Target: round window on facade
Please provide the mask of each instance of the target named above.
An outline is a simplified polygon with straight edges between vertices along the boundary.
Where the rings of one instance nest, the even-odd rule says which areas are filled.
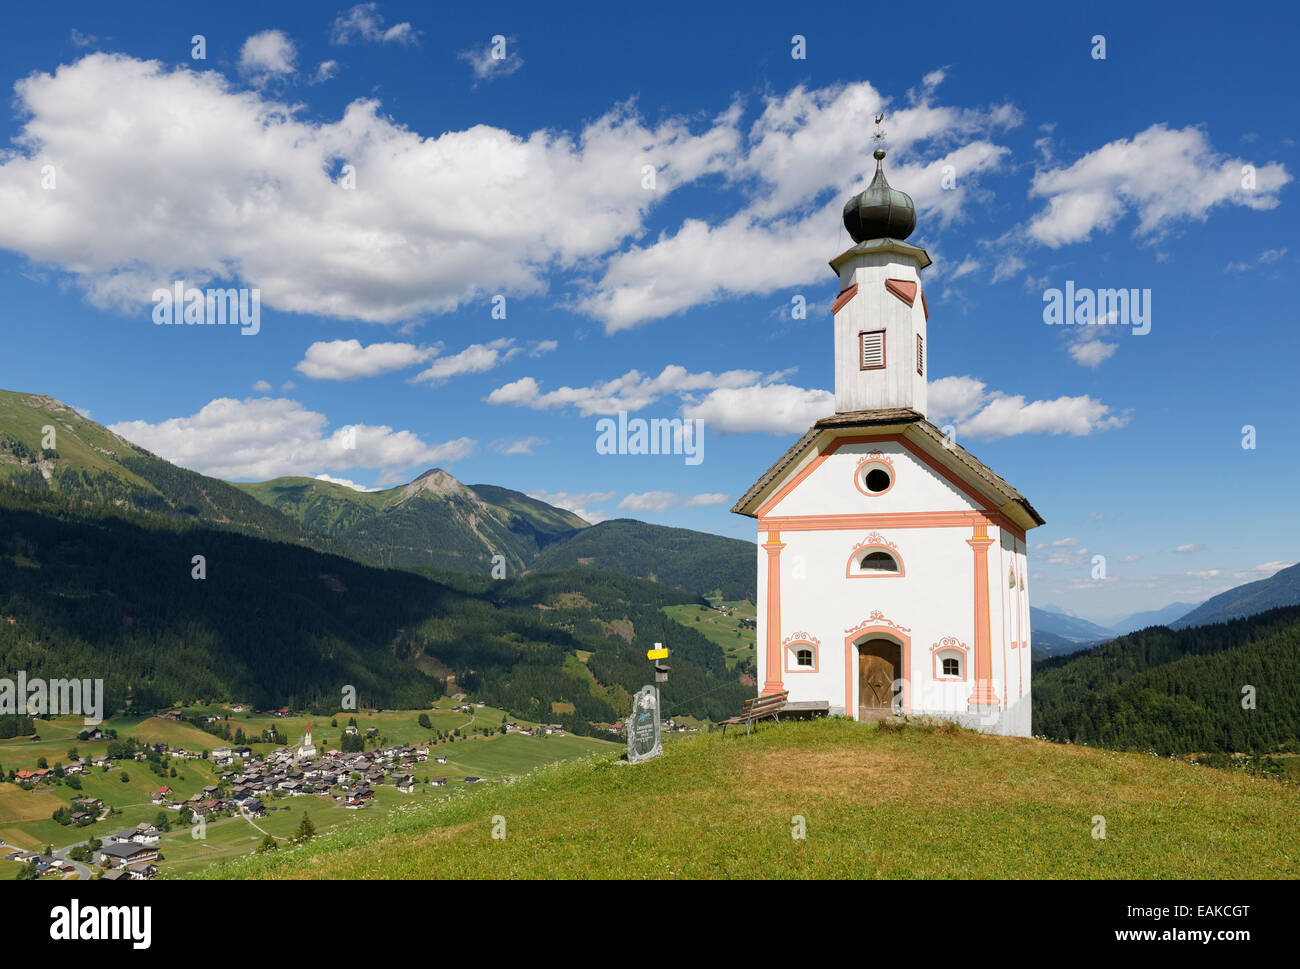
[[[863,479],[864,485],[867,491],[874,494],[882,493],[888,490],[892,483],[892,476],[886,468],[879,466],[869,466],[865,471]]]

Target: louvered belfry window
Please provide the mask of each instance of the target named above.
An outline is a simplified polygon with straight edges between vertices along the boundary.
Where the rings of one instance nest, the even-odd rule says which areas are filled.
[[[875,331],[867,331],[860,333],[860,370],[885,369],[885,330],[879,330]]]
[[[918,375],[924,376],[924,340],[922,334],[917,334],[917,371]]]

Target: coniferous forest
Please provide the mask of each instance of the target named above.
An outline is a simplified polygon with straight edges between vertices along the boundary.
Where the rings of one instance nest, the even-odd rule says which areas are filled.
[[[1229,622],[1174,631],[1165,627],[1152,627],[1076,654],[1046,660],[1034,666],[1034,732],[1051,740],[1170,754],[1207,753],[1270,753],[1300,743],[1300,695],[1294,687],[1300,680],[1300,607],[1284,607]]]
[[[255,707],[336,710],[344,686],[355,686],[359,704],[389,707],[423,707],[452,685],[528,719],[562,723],[575,732],[594,733],[592,722],[613,722],[626,713],[626,696],[651,678],[645,650],[658,640],[673,646],[673,674],[663,693],[666,712],[716,718],[736,711],[753,690],[727,669],[720,647],[662,615],[661,606],[699,601],[693,594],[650,581],[589,568],[508,579],[381,569],[306,548],[42,491],[0,485],[0,669],[41,677],[104,678],[107,709],[151,710],[204,698],[250,701]],[[204,578],[195,578],[194,556],[203,556]]]

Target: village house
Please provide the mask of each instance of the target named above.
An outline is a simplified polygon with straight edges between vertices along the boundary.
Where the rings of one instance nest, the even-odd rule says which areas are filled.
[[[107,844],[96,850],[93,855],[94,863],[100,867],[119,868],[126,867],[134,864],[153,863],[157,861],[158,852],[156,848],[128,841]]]

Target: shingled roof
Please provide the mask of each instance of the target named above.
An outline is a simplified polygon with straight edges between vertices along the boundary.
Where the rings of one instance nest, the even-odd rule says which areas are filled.
[[[1021,506],[1036,526],[1046,523],[1025,497],[995,472],[917,412],[909,408],[895,408],[834,414],[818,421],[779,459],[775,462],[733,506],[732,512],[750,517],[758,517],[752,512],[744,510],[777,479],[784,477],[787,471],[797,464],[819,436],[825,432],[857,429],[877,431],[884,427],[902,427],[904,431],[930,440],[953,458],[976,482],[995,495],[1005,495],[1009,501]]]

